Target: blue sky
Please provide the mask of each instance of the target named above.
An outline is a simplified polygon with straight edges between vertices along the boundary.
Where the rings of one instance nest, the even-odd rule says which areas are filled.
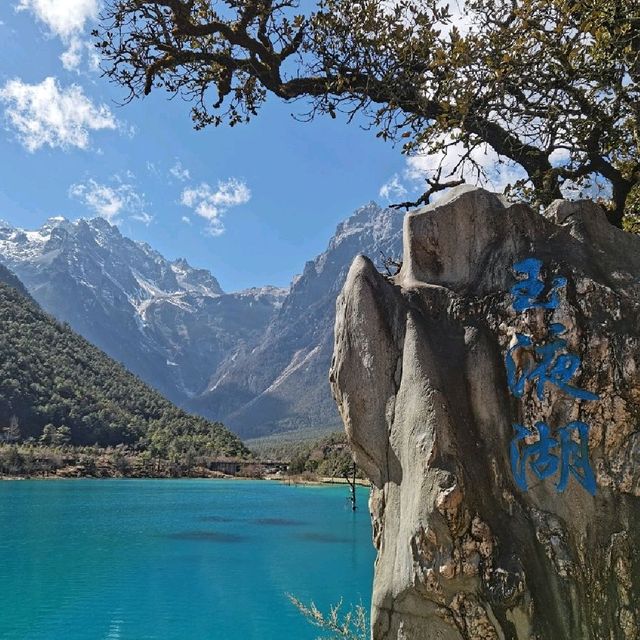
[[[306,262],[324,249],[338,222],[370,199],[386,205],[384,185],[396,180],[411,195],[418,195],[422,184],[398,149],[343,119],[320,118],[311,123],[297,122],[290,114],[304,112],[304,104],[285,104],[271,99],[250,125],[192,130],[188,105],[179,99],[171,101],[161,92],[122,107],[116,105],[125,93],[99,76],[87,44],[98,0],[6,0],[0,6],[0,33],[4,50],[0,62],[0,157],[3,178],[0,184],[0,218],[23,228],[36,228],[50,216],[59,215],[72,219],[100,214],[117,223],[124,234],[147,242],[169,258],[186,257],[192,265],[210,269],[226,291],[267,284],[286,286]],[[390,188],[392,201],[398,199],[399,190]]]

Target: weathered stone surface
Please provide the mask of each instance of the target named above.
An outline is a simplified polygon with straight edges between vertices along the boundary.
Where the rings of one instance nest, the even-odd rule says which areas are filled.
[[[370,503],[377,556],[372,613],[373,640],[633,640],[640,635],[640,239],[612,228],[596,204],[557,202],[543,216],[522,205],[509,205],[490,192],[466,188],[456,190],[445,200],[405,216],[403,268],[394,279],[384,278],[364,256],[355,259],[337,304],[332,389],[358,462],[374,483]],[[599,394],[599,400],[580,400],[558,384],[547,382],[540,400],[533,379],[518,399],[510,392],[504,358],[520,333],[530,336],[534,345],[550,344],[552,323],[565,325],[566,352],[580,357],[581,365],[568,384]],[[518,281],[511,266],[529,256],[542,260],[545,283],[560,275],[567,280],[555,309],[514,310],[511,288]],[[527,491],[517,485],[509,456],[516,422],[530,429],[538,422],[548,423],[555,444],[547,461],[535,457],[542,479],[527,469]],[[597,487],[593,496],[572,473],[563,492],[557,488],[559,469],[582,471],[577,452],[559,438],[560,429],[576,419],[589,425],[588,452]],[[518,377],[542,358],[532,347],[513,351]],[[520,457],[541,438],[537,431],[517,448]],[[538,298],[549,300],[546,289]]]

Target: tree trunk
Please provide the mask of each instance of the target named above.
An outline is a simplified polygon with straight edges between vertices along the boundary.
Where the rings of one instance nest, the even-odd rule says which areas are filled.
[[[608,215],[609,221],[616,227],[621,229],[623,220],[625,214],[626,202],[632,188],[632,184],[626,181],[619,183],[613,183],[613,195],[612,200],[613,206]]]
[[[353,512],[357,511],[356,481],[357,466],[355,460],[352,465],[351,478],[348,472],[344,476],[350,488],[350,500]]]

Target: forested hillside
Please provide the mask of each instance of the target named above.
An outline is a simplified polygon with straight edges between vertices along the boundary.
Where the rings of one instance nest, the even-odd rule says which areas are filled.
[[[116,362],[72,331],[68,326],[57,322],[41,310],[31,298],[27,297],[20,281],[3,266],[0,270],[0,424],[7,439],[37,439],[48,444],[96,445],[103,446],[121,444],[148,450],[161,457],[188,452],[199,454],[244,455],[248,453],[241,441],[220,424],[187,414],[173,405]]]

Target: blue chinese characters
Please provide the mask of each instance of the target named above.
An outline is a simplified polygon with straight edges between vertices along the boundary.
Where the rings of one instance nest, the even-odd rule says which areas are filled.
[[[560,473],[555,487],[559,493],[567,488],[570,473],[590,494],[595,495],[596,489],[595,477],[589,463],[588,453],[588,437],[589,427],[585,422],[574,421],[559,429],[557,438],[551,435],[549,426],[542,422],[536,423],[535,428],[539,439],[531,444],[526,444],[526,439],[536,434],[519,424],[514,425],[516,433],[510,444],[510,459],[514,478],[518,487],[524,491],[529,490],[526,475],[527,464],[538,478],[542,480]],[[576,433],[579,439],[577,443],[572,437],[572,433]]]
[[[516,485],[524,491],[528,491],[527,472],[528,468],[541,480],[557,476],[556,489],[559,493],[565,490],[571,474],[592,496],[596,491],[595,477],[589,462],[588,438],[589,427],[585,422],[574,421],[557,430],[555,437],[546,422],[537,422],[533,431],[520,424],[514,424],[515,434],[510,445],[510,462]],[[569,384],[581,364],[579,356],[567,352],[567,341],[561,337],[567,330],[562,323],[551,323],[548,328],[549,341],[537,346],[529,335],[516,333],[514,342],[508,349],[505,360],[508,385],[512,395],[520,399],[523,395],[527,381],[533,384],[537,398],[543,401],[546,385],[554,386],[576,399],[592,401],[599,399],[598,395]],[[565,277],[555,277],[548,288],[541,277],[542,262],[535,258],[528,258],[515,264],[513,268],[514,272],[522,276],[511,289],[514,310],[521,312],[530,309],[556,309],[559,303],[559,290],[568,284]],[[527,351],[531,357],[521,358],[523,351]]]
[[[586,400],[598,400],[599,396],[588,391],[567,384],[581,365],[580,358],[573,354],[566,353],[566,340],[559,337],[567,330],[561,323],[552,323],[549,328],[549,334],[552,340],[546,344],[534,347],[534,352],[537,356],[536,361],[530,364],[518,373],[515,358],[519,349],[528,348],[533,346],[532,338],[523,334],[516,334],[516,343],[509,348],[505,361],[508,382],[511,393],[518,398],[523,395],[526,380],[535,383],[536,393],[539,400],[543,400],[545,383],[549,383],[556,386],[575,398]]]
[[[520,312],[533,308],[554,309],[558,306],[559,300],[558,290],[568,284],[565,277],[554,277],[549,293],[543,297],[545,285],[540,276],[543,262],[534,258],[528,258],[514,264],[513,271],[526,277],[518,281],[510,290],[514,298],[513,305],[515,311]]]

